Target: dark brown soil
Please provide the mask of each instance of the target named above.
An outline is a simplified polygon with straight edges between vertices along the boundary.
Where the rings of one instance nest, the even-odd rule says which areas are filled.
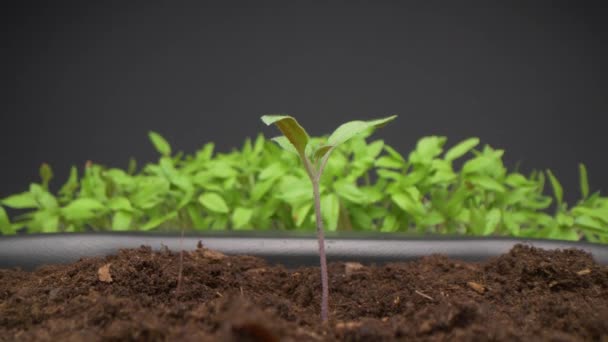
[[[65,341],[159,341],[327,341],[336,340],[359,341],[389,340],[426,341],[579,341],[608,341],[608,267],[596,264],[589,254],[576,250],[546,251],[518,245],[510,253],[480,264],[466,263],[435,255],[413,262],[372,266],[353,263],[331,263],[330,268],[330,323],[325,325],[319,323],[320,281],[319,269],[311,267],[290,270],[280,266],[270,266],[260,259],[247,256],[229,257],[203,248],[184,254],[184,276],[180,291],[176,294],[180,254],[166,250],[155,253],[148,248],[121,251],[117,256],[84,259],[74,264],[45,266],[32,273],[15,270],[0,270],[0,341],[25,341],[42,340]]]

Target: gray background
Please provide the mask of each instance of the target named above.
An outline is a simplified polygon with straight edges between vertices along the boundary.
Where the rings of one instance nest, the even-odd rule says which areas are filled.
[[[588,164],[592,189],[608,191],[608,164],[605,151],[605,121],[608,111],[608,48],[607,13],[600,2],[453,2],[295,2],[219,1],[183,3],[116,2],[30,3],[20,8],[2,6],[2,51],[0,145],[2,149],[0,173],[0,197],[26,189],[29,182],[36,181],[40,162],[49,162],[56,171],[55,187],[66,179],[70,164],[83,165],[86,160],[125,168],[131,155],[141,163],[158,158],[146,137],[147,130],[158,130],[179,150],[193,152],[207,141],[215,141],[222,152],[241,145],[246,136],[255,136],[260,130],[271,136],[277,131],[262,126],[258,116],[267,113],[292,113],[314,134],[326,133],[345,120],[400,114],[398,120],[377,134],[405,155],[422,135],[447,135],[449,144],[474,135],[492,146],[507,149],[505,160],[510,166],[521,160],[524,170],[552,168],[564,184],[569,201],[578,199],[578,161]]]

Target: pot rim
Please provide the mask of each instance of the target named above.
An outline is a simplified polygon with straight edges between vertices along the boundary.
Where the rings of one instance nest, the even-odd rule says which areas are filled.
[[[196,249],[199,241],[207,248],[214,249],[229,255],[241,254],[261,257],[273,264],[280,263],[287,267],[314,266],[319,264],[317,240],[314,233],[306,232],[237,231],[208,231],[185,234],[182,241],[179,233],[121,232],[35,234],[22,235],[0,236],[0,268],[9,268],[18,267],[29,271],[46,264],[58,264],[74,262],[83,257],[104,256],[114,254],[123,248],[137,248],[143,245],[159,250],[165,246],[174,251]],[[434,235],[421,236],[393,233],[329,233],[326,238],[326,248],[328,261],[356,261],[364,263],[382,263],[396,261],[407,261],[434,254],[442,254],[454,259],[472,262],[479,262],[505,253],[518,243],[545,249],[563,249],[574,248],[583,250],[591,254],[598,263],[608,266],[608,245],[595,244],[586,242],[504,237],[481,237]]]

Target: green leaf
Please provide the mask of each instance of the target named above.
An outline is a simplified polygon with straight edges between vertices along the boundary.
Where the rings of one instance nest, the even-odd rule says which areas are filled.
[[[275,183],[275,179],[268,179],[263,181],[255,183],[251,191],[251,199],[255,201],[258,201],[263,197],[265,196]]]
[[[283,150],[293,153],[297,155],[299,154],[295,147],[292,144],[285,136],[278,136],[271,139],[271,140],[278,144]]]
[[[608,229],[608,207],[600,208],[590,208],[579,206],[576,207],[572,209],[572,213],[573,213],[577,215],[584,215],[598,219],[602,221],[606,224]]]
[[[399,226],[397,218],[395,215],[389,214],[384,219],[382,223],[382,225],[380,229],[382,232],[395,232],[398,230]]]
[[[574,218],[571,216],[561,212],[559,212],[556,216],[556,222],[557,222],[559,226],[572,227],[574,223]]]
[[[33,195],[40,208],[50,209],[54,209],[58,208],[58,204],[56,199],[53,195],[40,185],[34,183],[30,185],[30,191]]]
[[[273,179],[277,178],[285,174],[285,168],[283,164],[279,162],[276,162],[271,164],[265,168],[261,171],[258,177],[259,180]]]
[[[550,170],[546,170],[548,176],[556,199],[558,208],[560,208],[562,203],[563,195],[563,191],[562,187],[560,183]]]
[[[393,148],[387,145],[384,145],[384,149],[389,155],[391,157],[395,160],[396,160],[402,163],[403,164],[405,164],[405,160],[401,154],[399,153]]]
[[[46,189],[48,189],[48,185],[50,181],[53,177],[53,172],[50,166],[46,163],[42,163],[41,168],[40,166],[39,172],[42,182],[42,186]]]
[[[376,159],[374,163],[375,167],[386,168],[395,169],[399,169],[403,168],[404,164],[402,160],[397,160],[394,158],[390,156],[383,156],[377,159]]]
[[[164,215],[152,218],[152,219],[145,224],[140,227],[141,230],[146,231],[159,227],[162,224],[177,217],[177,212],[174,211]]]
[[[108,202],[107,207],[114,211],[118,211],[133,212],[134,210],[130,202],[126,197],[122,196],[118,196],[118,197],[111,198]]]
[[[482,234],[485,236],[490,235],[496,231],[501,221],[502,215],[501,211],[497,208],[492,209],[486,213],[485,218],[486,221],[485,228]]]
[[[579,179],[581,195],[583,199],[587,198],[589,193],[589,187],[588,176],[586,168],[584,164],[580,163],[579,166]]]
[[[500,150],[492,151],[486,150],[481,154],[472,159],[467,160],[464,164],[462,168],[462,174],[477,173],[495,173],[499,169],[503,168],[501,158],[505,151]]]
[[[427,164],[431,162],[434,158],[441,154],[444,145],[447,139],[445,137],[433,136],[427,136],[429,137],[424,137],[417,142],[416,149],[410,154],[409,159],[411,163]]]
[[[54,233],[58,231],[59,225],[59,217],[56,211],[45,210],[41,210],[34,213],[32,219],[29,223],[29,227],[28,228],[45,233]]]
[[[572,241],[576,241],[580,239],[580,238],[576,230],[572,229],[568,227],[554,227],[546,236],[546,238]]]
[[[332,145],[323,145],[325,146],[320,146],[314,153],[314,160],[318,160],[324,157],[326,154],[331,153],[331,151],[336,147]]]
[[[474,175],[467,178],[473,184],[485,190],[497,192],[502,193],[506,190],[503,185],[496,180],[490,177],[478,175]]]
[[[96,217],[105,210],[105,206],[100,202],[94,199],[90,198],[80,198],[75,200],[63,208],[61,208],[61,213],[67,220],[72,221],[86,220],[91,219]]]
[[[370,129],[374,128],[378,128],[383,126],[397,117],[397,114],[392,116],[374,120],[366,121],[353,121],[345,123],[339,126],[330,136],[327,141],[327,145],[337,146],[347,141],[353,137]]]
[[[134,158],[130,158],[128,164],[126,173],[129,175],[133,175],[137,170],[137,162]]]
[[[139,177],[136,182],[137,191],[133,192],[129,197],[132,204],[136,207],[142,209],[150,209],[164,202],[165,198],[164,198],[169,192],[170,184],[166,179],[152,176],[148,176],[146,177]]]
[[[293,117],[285,115],[265,115],[260,118],[267,125],[275,124],[283,134],[295,148],[298,153],[303,157],[305,154],[305,150],[309,140],[309,136],[304,129]],[[284,144],[274,139],[272,139],[278,142],[281,147],[285,148]]]
[[[167,157],[171,155],[171,148],[168,142],[159,134],[153,131],[149,131],[151,132],[148,132],[148,136],[155,148],[160,154]]]
[[[400,208],[406,212],[416,217],[421,217],[425,214],[425,210],[423,205],[418,198],[419,198],[419,194],[418,190],[414,187],[409,187],[403,192],[391,195],[392,201]]]
[[[206,208],[214,212],[224,214],[229,212],[229,209],[226,203],[222,197],[216,193],[209,192],[202,194],[199,198],[199,202]]]
[[[447,161],[452,161],[459,158],[471,150],[479,144],[479,139],[475,137],[464,140],[448,150],[445,155],[444,159]]]
[[[359,204],[363,204],[367,203],[367,196],[354,184],[348,182],[344,180],[341,180],[334,183],[334,187],[339,197],[343,198],[350,202]]]
[[[581,229],[599,233],[606,233],[608,230],[608,226],[605,224],[603,224],[598,220],[588,216],[579,216],[575,218],[575,225],[580,227]]]
[[[340,204],[338,197],[334,194],[328,194],[323,196],[321,200],[321,204],[322,216],[325,220],[327,224],[326,228],[330,231],[336,231],[339,218]]]
[[[122,210],[118,210],[120,211],[115,212],[112,218],[112,229],[118,231],[124,231],[129,230],[132,221],[133,215],[132,213],[127,211]]]
[[[194,229],[198,229],[198,230],[202,229],[207,228],[207,227],[204,222],[202,211],[198,205],[193,203],[194,204],[189,204],[186,208],[186,210],[191,221]]]
[[[39,206],[34,195],[30,192],[22,192],[24,193],[15,194],[7,197],[2,200],[1,203],[6,206],[15,209],[23,209],[38,208]]]
[[[253,214],[253,210],[249,208],[237,207],[234,211],[231,218],[233,226],[237,229],[248,228],[256,228],[254,227],[248,227]]]
[[[8,215],[3,207],[0,206],[0,233],[3,235],[15,234],[16,233],[13,227],[10,222]]]
[[[255,156],[257,156],[261,153],[263,152],[265,143],[266,141],[263,134],[258,134],[258,135],[254,143],[253,149],[252,151]]]
[[[73,199],[74,193],[77,189],[79,185],[78,182],[78,171],[76,167],[72,166],[70,170],[70,175],[68,179],[59,191],[60,196],[62,201],[67,201]]]
[[[298,227],[302,227],[302,225],[305,221],[308,216],[313,204],[309,202],[307,202],[296,208],[295,207],[292,211],[292,217],[297,228]]]

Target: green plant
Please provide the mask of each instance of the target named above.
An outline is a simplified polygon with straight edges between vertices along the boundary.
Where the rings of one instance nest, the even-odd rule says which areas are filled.
[[[329,137],[326,143],[318,145],[310,144],[310,138],[304,129],[293,117],[284,115],[266,115],[261,118],[266,125],[276,124],[284,136],[273,138],[282,148],[298,155],[301,160],[312,185],[319,253],[320,259],[322,287],[321,318],[324,323],[328,320],[328,280],[326,256],[324,242],[324,234],[323,219],[321,209],[321,203],[320,180],[329,157],[334,149],[357,135],[381,126],[396,118],[395,116],[369,121],[353,121],[340,125]],[[340,204],[334,204],[336,208]]]
[[[593,242],[608,243],[608,197],[591,191],[586,168],[579,164],[580,200],[565,204],[562,187],[556,176],[547,170],[528,173],[507,169],[502,160],[505,151],[482,145],[478,138],[470,138],[448,148],[446,137],[429,136],[421,138],[411,152],[403,155],[381,140],[370,140],[366,131],[333,149],[320,180],[321,207],[326,231],[361,231],[441,234],[489,235],[578,240],[582,238]],[[40,169],[40,181],[32,183],[27,191],[0,198],[0,230],[1,234],[69,232],[109,230],[171,230],[246,229],[315,230],[315,218],[309,178],[297,154],[286,151],[261,135],[226,153],[216,153],[213,142],[190,154],[175,151],[159,134],[151,133],[149,138],[159,153],[158,161],[139,167],[133,159],[124,169],[88,162],[81,167],[72,167],[66,181],[56,190],[51,188],[59,176],[54,174],[49,165],[43,164]],[[327,139],[310,137],[310,146],[319,146]]]

